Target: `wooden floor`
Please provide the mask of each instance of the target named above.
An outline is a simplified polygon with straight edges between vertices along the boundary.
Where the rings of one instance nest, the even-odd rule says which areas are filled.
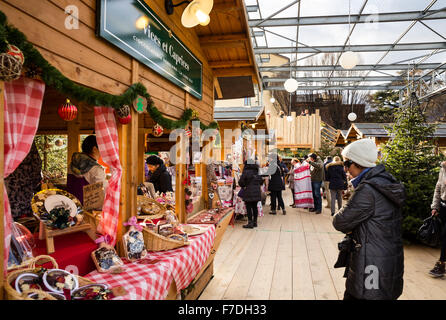
[[[333,228],[330,210],[325,208],[322,214],[317,215],[302,209],[293,209],[287,205],[292,201],[287,189],[284,193],[287,215],[278,214],[274,216],[269,214],[269,205],[264,207],[265,216],[259,218],[258,229],[243,229],[242,225],[247,221],[235,221],[235,227],[228,226],[214,261],[214,276],[200,297],[199,300],[219,300],[223,299],[246,300],[254,299],[265,300],[331,300],[342,299],[345,287],[344,269],[333,269],[338,253],[337,244],[344,236]],[[433,279],[427,273],[439,257],[439,250],[417,245],[405,246],[405,261],[404,290],[400,300],[425,299],[446,299],[446,279]]]

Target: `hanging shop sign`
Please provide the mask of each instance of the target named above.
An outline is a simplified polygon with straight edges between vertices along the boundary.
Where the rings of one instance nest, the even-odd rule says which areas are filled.
[[[100,37],[110,42],[156,72],[199,99],[202,99],[202,64],[178,38],[160,19],[148,6],[143,0],[98,0],[98,25],[97,32]]]

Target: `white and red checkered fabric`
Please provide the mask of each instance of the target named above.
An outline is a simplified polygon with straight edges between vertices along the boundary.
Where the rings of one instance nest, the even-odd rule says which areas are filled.
[[[45,87],[43,82],[25,78],[21,78],[11,82],[5,82],[4,99],[5,104],[4,111],[4,177],[10,175],[22,162],[29,152],[38,127]],[[4,260],[5,266],[7,266],[10,244],[12,220],[7,192],[5,187],[4,192],[4,211],[5,241],[4,245],[5,251]]]
[[[200,235],[189,237],[190,245],[173,250],[156,252],[149,252],[150,259],[159,259],[161,264],[164,264],[170,268],[173,278],[175,281],[178,293],[183,289],[187,287],[198,274],[204,265],[210,254],[211,249],[214,243],[216,233],[214,225],[205,224],[207,225],[200,225],[208,228],[206,232]]]
[[[98,232],[104,235],[109,235],[112,239],[110,244],[114,246],[116,242],[116,238],[119,216],[119,208],[121,189],[121,183],[122,169],[119,157],[118,133],[117,129],[115,116],[112,108],[106,107],[94,107],[95,117],[95,129],[97,141],[100,153],[103,160],[109,167],[111,172],[111,178],[109,179],[103,206],[102,211],[102,218],[98,227]]]
[[[87,278],[96,283],[108,284],[112,288],[121,286],[127,291],[127,295],[114,298],[114,300],[162,300],[166,298],[172,280],[170,270],[165,264],[155,263],[157,264],[144,263],[145,261],[150,262],[149,260],[144,260],[137,263],[128,263],[123,266],[123,272],[119,274],[100,273],[97,271],[92,272],[85,276]]]

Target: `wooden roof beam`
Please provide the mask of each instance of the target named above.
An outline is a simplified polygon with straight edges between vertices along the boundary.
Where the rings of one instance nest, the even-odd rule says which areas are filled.
[[[230,2],[232,3],[220,3],[214,4],[211,12],[218,13],[229,13],[234,11],[238,11],[243,9],[243,8],[239,6],[234,2]]]
[[[220,99],[224,98],[223,97],[222,91],[217,77],[214,77],[214,87],[217,94],[217,97]]]
[[[246,48],[246,44],[249,40],[248,36],[243,33],[237,33],[233,34],[225,34],[221,35],[203,36],[199,38],[201,47],[205,49],[216,48]]]
[[[224,61],[211,61],[209,62],[209,66],[212,68],[223,68],[246,67],[251,66],[251,62],[248,60],[228,60]]]

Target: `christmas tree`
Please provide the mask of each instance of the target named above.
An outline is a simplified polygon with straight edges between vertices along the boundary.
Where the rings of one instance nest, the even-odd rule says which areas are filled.
[[[421,108],[415,93],[412,94],[406,106],[402,106],[395,114],[395,122],[393,127],[386,128],[389,132],[391,139],[383,149],[383,161],[388,171],[397,179],[403,183],[406,189],[407,199],[403,209],[403,236],[409,240],[414,240],[418,229],[421,225],[423,220],[430,215],[430,208],[441,162],[444,158],[442,154],[438,154],[435,142],[434,135],[436,128],[436,124],[427,124],[425,116]]]

